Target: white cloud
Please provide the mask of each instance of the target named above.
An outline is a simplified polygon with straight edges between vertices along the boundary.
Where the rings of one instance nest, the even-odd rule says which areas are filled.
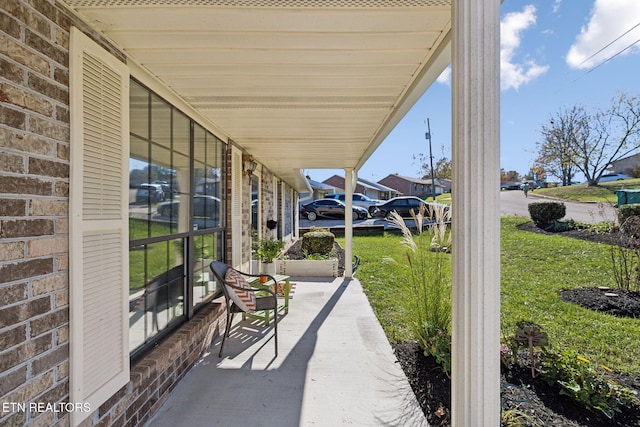
[[[436,80],[439,83],[449,86],[451,85],[451,66],[448,66],[440,75]]]
[[[555,0],[554,5],[553,3],[552,9],[553,13],[557,13],[560,7],[561,3],[562,0]]]
[[[536,8],[531,5],[527,5],[522,12],[513,12],[506,15],[501,22],[501,48],[500,52],[501,88],[504,90],[511,88],[517,89],[522,85],[528,83],[546,72],[549,67],[539,65],[529,58],[519,63],[515,62],[515,56],[521,44],[522,32],[523,32],[536,24]],[[451,67],[447,67],[436,80],[439,83],[451,86]],[[561,0],[555,0],[558,7]]]
[[[501,86],[503,90],[511,88],[517,89],[522,85],[527,83],[533,80],[547,71],[549,67],[538,65],[534,60],[530,59],[518,62],[516,60],[516,55],[521,44],[522,36],[523,32],[536,24],[536,8],[532,5],[526,5],[522,12],[513,12],[505,15],[501,22],[501,48],[500,52],[501,68]]]
[[[566,59],[567,64],[573,68],[581,69],[594,67],[616,54],[622,51],[640,38],[640,25],[618,40],[615,40],[640,22],[640,0],[596,0],[591,13],[589,22],[581,28],[581,32],[576,36],[576,40],[569,50]],[[625,55],[633,53],[640,53],[640,48],[637,44],[620,54]]]

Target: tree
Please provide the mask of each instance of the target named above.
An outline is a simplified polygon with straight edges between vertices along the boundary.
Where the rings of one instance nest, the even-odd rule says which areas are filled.
[[[626,93],[622,93],[612,99],[612,106],[607,111],[597,111],[590,116],[587,124],[588,132],[584,132],[584,137],[576,141],[574,157],[576,167],[584,174],[589,186],[597,185],[602,175],[611,163],[628,155],[640,147],[640,97],[629,97]]]
[[[575,106],[570,109],[566,109],[558,112],[555,118],[551,118],[549,126],[543,125],[541,131],[544,141],[538,144],[538,157],[535,161],[536,166],[543,168],[548,174],[560,179],[563,185],[570,185],[577,170],[576,161],[576,148],[580,141],[586,136],[585,132],[588,132],[588,118],[582,106]]]
[[[521,179],[520,174],[516,171],[506,171],[503,169],[501,169],[501,174],[500,176],[501,184],[505,184],[519,182]]]
[[[583,173],[589,186],[597,185],[602,175],[613,162],[626,156],[640,148],[640,98],[621,93],[611,101],[611,106],[606,110],[597,110],[589,115],[583,106],[577,106],[558,112],[555,118],[551,118],[549,126],[543,125],[541,131],[544,141],[538,144],[539,155],[535,162],[544,167],[548,173],[561,179],[564,185],[569,185],[577,170]]]
[[[451,180],[452,176],[452,171],[451,160],[444,155],[444,145],[442,148],[442,156],[439,158],[435,158],[435,163],[433,167],[434,171],[434,175],[436,179],[444,179]],[[413,156],[414,160],[418,161],[420,165],[418,172],[422,179],[431,180],[431,169],[429,156],[421,153]]]

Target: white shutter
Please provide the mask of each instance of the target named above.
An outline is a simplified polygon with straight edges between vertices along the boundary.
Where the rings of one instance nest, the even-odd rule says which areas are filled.
[[[231,197],[232,201],[231,210],[231,235],[232,253],[231,262],[234,267],[244,271],[242,255],[242,166],[242,154],[237,148],[232,147],[232,169],[231,173],[232,179],[232,183],[231,188],[232,192]]]
[[[128,170],[129,144],[129,73],[127,67],[75,28],[72,28],[70,50],[70,97],[71,119],[70,199],[70,401],[88,403],[93,411],[129,382],[128,315]],[[77,425],[91,413],[72,412],[72,424]]]

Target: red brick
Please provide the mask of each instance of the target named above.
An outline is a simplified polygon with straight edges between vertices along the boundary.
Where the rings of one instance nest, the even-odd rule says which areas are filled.
[[[40,175],[50,177],[56,177],[69,178],[69,166],[67,163],[63,163],[44,159],[36,158],[29,158],[29,173],[36,175]]]
[[[28,237],[53,235],[54,231],[54,224],[52,220],[46,219],[30,219],[28,220],[6,220],[0,221],[0,238],[11,238]]]
[[[64,88],[55,84],[51,81],[43,78],[36,74],[32,73],[28,73],[28,87],[46,96],[46,97],[54,99],[64,104],[69,104],[69,93],[67,88]],[[62,60],[66,61],[68,60],[65,55]]]
[[[25,157],[8,153],[0,153],[0,171],[10,172],[15,173],[24,173],[25,170],[24,165],[24,158]]]
[[[57,197],[68,197],[69,195],[69,183],[67,182],[61,182],[59,181],[55,183],[55,187],[54,194]]]
[[[18,284],[6,286],[0,288],[0,306],[4,306],[13,304],[28,299],[28,288],[27,283],[18,283]]]
[[[36,316],[46,313],[51,310],[51,301],[50,297],[46,296],[17,305],[4,308],[0,310],[0,329],[14,324],[19,323]]]
[[[21,385],[25,383],[27,378],[27,368],[28,367],[24,366],[12,372],[3,372],[0,376],[0,396],[3,396],[7,393],[17,388]]]
[[[53,271],[53,258],[44,258],[9,264],[0,265],[0,283],[6,283],[21,280],[52,273]]]
[[[4,59],[0,57],[0,69],[2,72],[3,77],[13,82],[17,83],[21,83],[23,79],[24,73],[24,69],[19,66]]]
[[[25,129],[25,125],[26,119],[25,113],[17,110],[0,105],[0,122],[10,127],[21,129]]]
[[[0,14],[0,29],[12,37],[16,39],[20,39],[20,26],[19,22],[12,17],[4,14]]]
[[[69,313],[67,307],[59,310],[45,315],[36,319],[31,320],[31,337],[34,337],[42,334],[42,333],[50,331],[68,323],[69,319]]]
[[[32,375],[38,375],[55,367],[69,358],[69,350],[68,345],[64,345],[42,355],[32,361]],[[49,402],[57,401],[60,396],[55,396],[57,399],[42,398],[43,401],[51,401]]]
[[[25,216],[26,201],[21,199],[0,199],[0,217],[5,216]]]
[[[0,351],[4,351],[12,347],[14,347],[23,343],[27,340],[26,333],[26,325],[22,325],[6,331],[0,334]],[[1,397],[4,393],[0,393]]]
[[[12,368],[28,361],[32,359],[36,356],[52,348],[51,337],[49,334],[25,343],[15,348],[4,353],[2,358],[0,358],[0,372],[6,371]]]
[[[49,195],[51,195],[53,187],[51,182],[46,182],[35,178],[12,176],[5,176],[0,182],[0,193],[15,194]]]

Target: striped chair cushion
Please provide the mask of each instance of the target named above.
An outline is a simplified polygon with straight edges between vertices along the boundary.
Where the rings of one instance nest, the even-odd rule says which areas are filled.
[[[229,287],[229,294],[234,303],[242,310],[248,312],[252,312],[256,310],[256,300],[255,293],[253,292],[241,290]],[[250,287],[243,275],[232,269],[228,269],[225,277],[225,281],[232,285],[243,288],[250,289]]]

